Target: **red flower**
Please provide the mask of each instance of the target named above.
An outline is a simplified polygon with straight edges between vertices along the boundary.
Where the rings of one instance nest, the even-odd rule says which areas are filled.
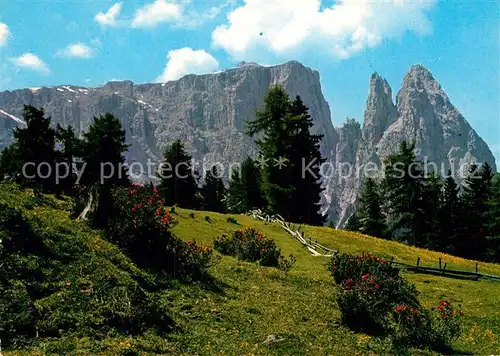
[[[379,289],[380,287],[379,283],[378,285],[377,283],[374,287],[375,289]]]
[[[368,274],[363,275],[361,279],[363,281],[367,279],[370,275],[370,273],[366,273]]]
[[[354,262],[354,260],[355,259],[351,258],[347,261],[352,262]]]
[[[398,313],[405,310],[406,308],[406,306],[402,305],[397,305],[395,309],[395,312]]]
[[[131,210],[131,212],[135,212],[136,208],[135,210],[135,207],[132,207]]]

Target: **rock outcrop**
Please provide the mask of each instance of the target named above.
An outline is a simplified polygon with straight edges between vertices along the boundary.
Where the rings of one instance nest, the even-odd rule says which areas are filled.
[[[227,172],[232,163],[241,161],[248,155],[256,155],[255,143],[245,133],[245,122],[254,118],[255,111],[261,108],[265,94],[272,85],[281,84],[293,99],[298,94],[309,108],[315,124],[313,131],[325,135],[320,147],[330,169],[325,169],[324,212],[342,227],[354,210],[358,190],[363,180],[360,170],[371,162],[379,167],[385,158],[396,150],[401,140],[416,141],[420,156],[456,170],[463,162],[486,161],[495,167],[494,158],[487,146],[453,105],[431,73],[420,65],[413,66],[405,77],[394,105],[390,85],[376,73],[370,78],[368,99],[362,128],[354,119],[348,119],[342,127],[333,129],[329,107],[322,93],[318,72],[294,61],[276,66],[263,66],[253,63],[241,63],[239,67],[212,74],[200,75],[188,75],[178,80],[165,83],[136,85],[130,81],[110,82],[101,87],[89,88],[73,86],[46,87],[0,92],[0,149],[12,141],[12,129],[22,124],[21,115],[23,103],[44,108],[55,124],[72,125],[78,133],[86,131],[95,116],[107,112],[113,113],[122,121],[130,148],[126,158],[129,163],[140,162],[144,170],[140,172],[137,164],[131,167],[135,175],[142,173],[140,180],[148,180],[147,161],[158,163],[167,144],[180,138],[195,159],[200,171],[219,161]]]
[[[381,171],[383,162],[387,156],[396,152],[401,141],[415,142],[417,157],[427,164],[428,171],[437,170],[439,174],[444,175],[450,170],[459,181],[463,177],[469,164],[487,162],[496,170],[495,159],[489,148],[451,102],[440,85],[428,70],[421,65],[413,65],[405,76],[394,105],[390,86],[386,80],[375,74],[371,78],[361,137],[358,142],[348,145],[357,149],[354,167],[356,173],[346,186],[337,181],[331,182],[330,190],[341,194],[335,211],[330,211],[331,217],[342,227],[354,211],[356,199],[355,195],[361,187],[365,172],[371,173],[365,169],[369,164]]]

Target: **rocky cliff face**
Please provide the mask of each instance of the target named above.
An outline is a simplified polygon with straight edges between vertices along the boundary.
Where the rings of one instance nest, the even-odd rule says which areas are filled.
[[[265,94],[272,85],[281,84],[293,99],[298,94],[308,107],[315,123],[313,131],[324,135],[321,148],[330,168],[325,170],[324,213],[342,226],[355,209],[357,192],[363,181],[362,169],[370,163],[380,166],[386,156],[397,150],[400,140],[416,141],[420,156],[456,170],[463,162],[486,161],[495,167],[494,158],[487,146],[452,104],[438,83],[424,67],[418,65],[412,67],[405,77],[395,105],[392,98],[392,91],[386,80],[375,73],[370,79],[363,126],[350,118],[341,128],[333,128],[329,106],[322,95],[319,74],[295,61],[276,66],[262,66],[252,63],[243,63],[237,68],[206,75],[188,75],[178,80],[161,84],[148,84],[134,85],[131,81],[114,82],[95,88],[68,86],[15,90],[0,93],[0,149],[12,141],[12,128],[23,124],[20,119],[23,103],[43,108],[53,119],[54,124],[71,125],[80,133],[87,130],[94,116],[107,112],[113,113],[122,121],[130,148],[127,157],[128,163],[139,162],[146,168],[146,161],[158,162],[166,145],[177,139],[182,140],[201,168],[219,161],[227,171],[231,163],[241,161],[248,155],[256,155],[255,143],[244,134],[245,122],[254,118],[255,111],[261,108]],[[138,173],[138,166],[133,166],[134,174]],[[147,172],[143,172],[142,179],[147,179]]]
[[[244,62],[237,68],[206,75],[188,75],[179,80],[160,84],[150,84],[134,85],[131,81],[111,82],[101,87],[91,88],[68,86],[16,90],[0,92],[0,146],[4,146],[11,141],[11,131],[18,123],[11,118],[21,118],[22,104],[29,104],[44,108],[47,115],[52,116],[53,122],[73,126],[80,133],[87,130],[94,116],[110,111],[121,120],[127,135],[127,141],[131,146],[127,156],[129,162],[159,161],[166,146],[178,138],[182,140],[201,168],[203,164],[208,167],[215,162],[221,162],[226,170],[232,162],[240,162],[248,155],[254,155],[256,151],[253,141],[244,133],[246,121],[253,119],[256,110],[261,108],[266,91],[273,85],[280,83],[293,98],[300,94],[315,119],[314,131],[323,134],[322,152],[327,157],[338,140],[332,125],[329,107],[322,94],[318,72],[305,67],[297,62],[289,62],[282,65],[268,67]]]
[[[375,74],[371,77],[369,91],[361,136],[357,144],[353,143],[350,147],[356,147],[356,159],[354,165],[357,174],[343,186],[336,181],[330,182],[332,191],[342,192],[343,199],[338,199],[336,210],[330,210],[331,218],[336,220],[340,226],[344,225],[352,213],[357,199],[355,195],[363,183],[363,173],[368,165],[382,169],[382,163],[387,156],[396,152],[401,141],[416,142],[416,155],[429,166],[429,172],[437,168],[439,174],[446,175],[449,168],[459,180],[465,172],[460,171],[472,162],[487,162],[496,170],[495,159],[487,145],[470,126],[466,120],[453,105],[439,84],[428,70],[420,65],[413,65],[405,76],[394,105],[392,99],[391,89],[386,80]]]

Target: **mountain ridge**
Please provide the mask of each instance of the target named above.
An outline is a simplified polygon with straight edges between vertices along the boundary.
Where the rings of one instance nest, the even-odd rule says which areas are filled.
[[[324,135],[320,151],[334,169],[346,162],[355,170],[360,170],[372,161],[379,166],[386,156],[394,152],[401,140],[415,141],[421,154],[450,169],[471,161],[487,161],[496,169],[495,160],[488,146],[455,107],[432,74],[421,64],[413,65],[406,74],[394,101],[391,87],[385,78],[374,72],[370,78],[363,122],[349,120],[340,127],[333,127],[330,107],[323,95],[319,72],[294,61],[282,64],[266,66],[253,63],[242,63],[237,67],[210,74],[189,74],[176,81],[136,84],[129,80],[108,82],[102,86],[86,87],[67,85],[16,90],[0,92],[0,137],[0,149],[12,141],[12,129],[18,125],[24,103],[43,107],[48,115],[52,116],[54,124],[72,125],[78,134],[87,129],[94,116],[110,111],[120,119],[126,131],[127,141],[131,146],[126,158],[128,162],[159,161],[166,145],[176,139],[182,139],[195,159],[204,167],[220,161],[227,168],[231,162],[240,162],[248,155],[255,156],[257,152],[255,144],[245,133],[245,122],[254,118],[255,111],[261,108],[265,94],[272,85],[280,84],[293,99],[298,94],[307,106],[314,121],[313,131]],[[357,193],[363,181],[362,177],[353,176],[345,178],[336,168],[333,174],[324,180],[323,212],[342,227],[354,210],[357,200]]]

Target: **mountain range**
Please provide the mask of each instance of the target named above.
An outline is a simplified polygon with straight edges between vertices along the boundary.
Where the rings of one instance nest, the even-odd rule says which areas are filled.
[[[415,142],[418,156],[438,165],[439,173],[452,169],[456,177],[460,179],[460,167],[472,162],[487,162],[496,170],[495,159],[487,145],[452,103],[438,82],[423,65],[415,65],[410,68],[394,101],[391,87],[385,79],[376,73],[371,76],[363,124],[349,118],[341,127],[333,127],[329,106],[322,93],[319,73],[294,60],[280,65],[266,66],[243,62],[238,67],[215,73],[202,75],[187,75],[178,80],[164,83],[136,85],[130,81],[110,82],[100,87],[90,88],[70,85],[51,87],[31,88],[0,92],[0,149],[12,142],[12,129],[23,124],[21,116],[23,103],[45,108],[46,115],[51,116],[54,124],[72,125],[79,134],[87,130],[95,115],[111,112],[122,121],[130,148],[126,156],[128,163],[139,162],[145,167],[147,161],[159,162],[166,146],[177,139],[182,140],[200,167],[207,169],[215,162],[221,163],[227,171],[231,164],[240,162],[249,155],[256,156],[257,150],[253,140],[245,134],[245,122],[255,117],[255,111],[261,109],[267,90],[274,85],[282,85],[292,98],[299,95],[309,110],[314,122],[313,132],[322,134],[321,152],[327,161],[324,180],[323,213],[342,227],[355,209],[358,191],[367,167],[380,167],[385,157],[397,151],[399,143],[404,140]],[[136,175],[143,173],[139,180],[148,180],[147,172],[133,171]]]

